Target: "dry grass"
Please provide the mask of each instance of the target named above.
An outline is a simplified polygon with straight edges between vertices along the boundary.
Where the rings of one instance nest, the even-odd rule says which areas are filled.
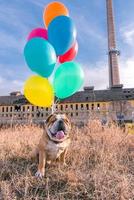
[[[123,133],[119,128],[113,126],[102,131],[102,128],[99,122],[94,120],[86,128],[79,130],[75,128],[72,131],[72,143],[67,156],[67,161],[68,167],[61,167],[62,172],[59,172],[58,169],[53,166],[48,166],[46,172],[48,177],[41,180],[35,178],[34,175],[36,171],[37,163],[32,160],[32,153],[36,146],[43,131],[39,127],[29,126],[18,127],[11,129],[0,130],[0,199],[7,200],[23,199],[28,200],[79,200],[133,200],[134,198],[134,135],[127,135],[127,133]]]

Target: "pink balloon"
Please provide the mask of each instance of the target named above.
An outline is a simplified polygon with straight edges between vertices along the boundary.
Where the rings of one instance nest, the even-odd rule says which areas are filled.
[[[37,28],[33,30],[32,30],[27,39],[28,41],[32,39],[32,38],[39,37],[44,38],[42,39],[48,40],[48,34],[46,29],[42,28]]]

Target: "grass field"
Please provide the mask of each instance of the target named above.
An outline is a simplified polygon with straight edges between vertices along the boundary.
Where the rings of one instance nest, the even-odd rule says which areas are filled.
[[[67,162],[68,166],[66,167],[61,166],[61,171],[59,172],[58,167],[50,166],[46,167],[46,178],[38,179],[34,177],[37,167],[37,162],[33,160],[33,153],[35,148],[38,143],[42,133],[42,129],[35,126],[23,126],[0,130],[0,199],[5,200],[14,200],[18,199],[33,200],[97,200],[134,200],[134,135],[128,134],[126,132],[122,132],[119,128],[112,126],[109,129],[107,126],[103,132],[99,121],[94,120],[89,123],[88,126],[80,130],[73,128],[71,136],[72,138],[72,142],[67,155]]]

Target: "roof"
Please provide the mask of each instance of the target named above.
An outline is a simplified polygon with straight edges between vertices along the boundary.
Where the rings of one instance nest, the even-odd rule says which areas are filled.
[[[22,104],[20,105],[28,104],[28,102],[24,96],[25,95],[21,95],[17,96],[0,96],[0,105],[9,105]]]
[[[66,100],[62,100],[62,102],[70,102],[68,103],[75,102],[100,102],[111,101],[128,100],[134,100],[134,88],[124,88],[126,89],[118,88],[112,88],[114,89],[97,90],[91,90],[81,91],[76,93],[70,97],[65,99]]]
[[[128,100],[134,100],[134,88],[123,88],[125,89],[119,88],[112,88],[114,89],[97,90],[89,89],[91,90],[85,89],[87,90],[77,92],[73,95],[65,99],[59,101],[62,103],[73,103],[90,102],[100,102],[111,101]],[[29,104],[28,99],[27,101],[23,94],[18,96],[0,96],[0,105],[12,105],[21,104],[19,105]]]

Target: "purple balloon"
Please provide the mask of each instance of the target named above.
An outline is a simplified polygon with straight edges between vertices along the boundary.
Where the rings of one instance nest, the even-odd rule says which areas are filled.
[[[32,39],[33,38],[38,37],[42,38],[46,40],[48,40],[48,34],[46,29],[42,28],[35,28],[37,29],[33,29],[29,35],[27,39],[28,41]]]

